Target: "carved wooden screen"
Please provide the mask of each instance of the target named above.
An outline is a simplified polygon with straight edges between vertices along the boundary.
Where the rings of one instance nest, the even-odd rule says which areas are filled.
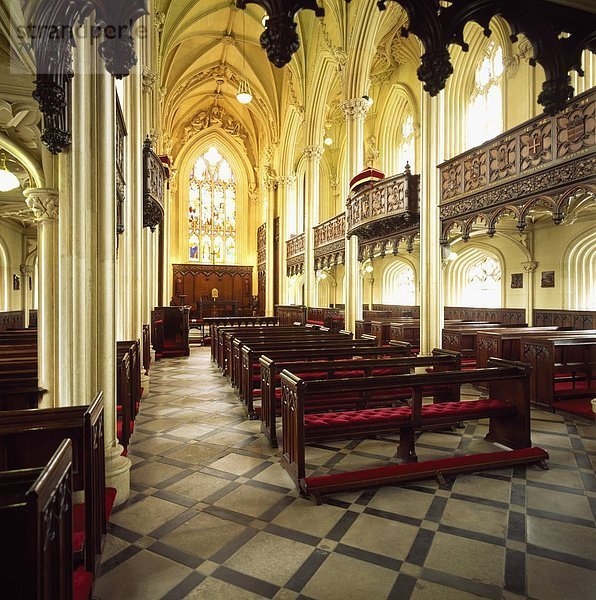
[[[125,166],[124,162],[125,150],[125,138],[127,134],[123,113],[118,96],[116,94],[116,124],[115,147],[116,183],[116,232],[121,235],[124,231],[124,218],[125,184]]]
[[[265,222],[257,229],[257,265],[258,287],[258,315],[264,315],[266,310],[267,269],[266,252],[266,239],[267,235],[266,231],[267,225]]]

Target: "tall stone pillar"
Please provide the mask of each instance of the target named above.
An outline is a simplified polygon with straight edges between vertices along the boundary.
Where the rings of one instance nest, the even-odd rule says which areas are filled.
[[[320,163],[323,153],[323,146],[310,146],[304,149],[304,155],[306,159],[304,212],[305,216],[305,251],[304,280],[305,290],[304,303],[309,307],[317,306],[316,289],[316,282],[314,266],[314,234],[313,227],[319,223],[320,170]]]
[[[422,355],[429,355],[434,347],[441,347],[441,333],[443,322],[444,308],[443,291],[441,270],[440,221],[439,215],[440,181],[437,166],[443,154],[441,129],[442,125],[440,106],[442,98],[433,97],[422,91],[422,104],[421,122],[429,125],[422,129],[421,146],[420,232],[420,350]]]
[[[286,270],[287,253],[286,240],[288,239],[287,224],[287,215],[285,212],[288,206],[293,205],[290,199],[295,192],[295,188],[296,178],[295,174],[278,177],[278,196],[279,206],[284,208],[284,214],[280,215],[279,248],[280,255],[279,260],[279,269],[280,303],[285,305],[288,301],[288,284]]]
[[[21,281],[22,310],[23,312],[23,328],[29,328],[29,316],[31,305],[31,291],[29,288],[29,281],[33,272],[33,267],[29,265],[24,264],[20,265]]]
[[[58,192],[52,189],[30,188],[24,191],[27,205],[32,211],[37,224],[38,246],[38,374],[39,386],[47,390],[42,399],[40,409],[56,406],[59,390],[58,385],[59,379],[56,367],[58,356],[56,324],[58,320],[58,306],[56,302],[58,271],[57,257],[58,241]],[[28,289],[28,281],[24,284]]]
[[[364,98],[355,98],[343,101],[340,105],[346,120],[346,144],[347,152],[346,163],[348,180],[364,169],[364,122],[370,105]],[[355,321],[362,317],[363,304],[362,281],[358,259],[358,240],[356,236],[346,239],[344,287],[345,313],[345,328],[353,332],[355,331]]]
[[[538,265],[538,261],[529,261],[521,263],[521,265],[527,276],[527,291],[526,314],[526,321],[529,326],[533,326],[533,314],[535,306],[535,277],[534,273],[536,272]]]
[[[267,266],[266,289],[266,297],[265,314],[273,317],[275,300],[274,296],[275,286],[275,281],[279,274],[274,272],[275,258],[275,237],[274,224],[276,212],[278,182],[277,178],[266,175],[264,183],[264,186],[267,191],[266,238],[266,261]]]

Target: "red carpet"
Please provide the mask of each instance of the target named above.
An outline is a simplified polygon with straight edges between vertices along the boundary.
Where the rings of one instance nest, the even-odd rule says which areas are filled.
[[[560,401],[556,401],[552,404],[554,408],[560,410],[585,417],[593,421],[596,416],[592,410],[591,397],[585,398],[578,398]]]

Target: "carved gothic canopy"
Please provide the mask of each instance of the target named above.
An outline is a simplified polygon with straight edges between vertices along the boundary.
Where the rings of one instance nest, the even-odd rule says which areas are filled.
[[[71,143],[70,122],[70,83],[75,74],[72,67],[72,50],[78,37],[75,32],[89,16],[95,15],[90,34],[99,41],[98,50],[108,72],[118,78],[126,77],[137,62],[132,34],[132,29],[136,20],[147,13],[147,0],[129,0],[123,1],[103,0],[23,0],[24,10],[37,3],[27,24],[27,31],[35,57],[37,72],[33,97],[38,103],[45,120],[41,139],[51,153],[58,154]],[[91,42],[86,39],[79,39],[78,44]]]
[[[517,41],[518,34],[524,34],[532,44],[534,55],[531,64],[539,63],[544,69],[546,78],[538,101],[549,115],[555,115],[573,95],[569,74],[574,69],[581,73],[581,55],[584,49],[596,52],[596,31],[593,14],[542,0],[422,0],[395,0],[408,15],[408,26],[401,29],[403,37],[413,32],[425,47],[417,74],[426,91],[435,97],[445,86],[446,81],[453,71],[448,47],[455,43],[467,52],[468,46],[464,39],[464,26],[472,21],[483,27],[487,36],[491,34],[490,20],[497,15],[507,21],[512,31],[512,41]],[[264,9],[269,18],[260,39],[261,45],[266,51],[270,61],[279,68],[287,64],[300,45],[296,31],[295,14],[302,9],[313,10],[317,16],[324,16],[324,11],[315,0],[237,0],[236,5],[243,10],[248,3],[256,3]],[[385,10],[388,0],[377,0],[378,10]]]
[[[166,180],[166,169],[160,159],[152,149],[150,140],[147,137],[143,147],[143,227],[150,227],[151,231],[154,231],[156,226],[162,222],[164,214],[164,200]]]

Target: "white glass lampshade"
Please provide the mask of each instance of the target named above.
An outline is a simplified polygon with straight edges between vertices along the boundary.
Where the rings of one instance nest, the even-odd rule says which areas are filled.
[[[326,136],[324,139],[324,144],[328,146],[332,145],[333,141],[333,140],[330,136]]]
[[[253,98],[248,81],[241,79],[239,83],[238,90],[236,96],[237,100],[242,104],[247,104],[251,102]]]
[[[16,176],[12,173],[6,168],[5,160],[4,159],[0,165],[0,191],[3,192],[9,191],[19,187],[20,183]]]

